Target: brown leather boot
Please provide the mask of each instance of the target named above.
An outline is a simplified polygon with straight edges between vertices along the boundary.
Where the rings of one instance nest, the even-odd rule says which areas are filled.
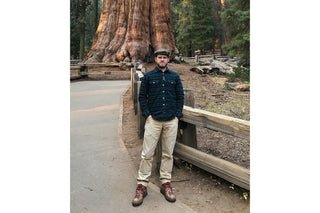
[[[160,191],[164,196],[167,201],[171,202],[175,202],[176,200],[175,196],[172,191],[172,189],[170,183],[171,182],[168,182],[163,184],[162,183]]]
[[[142,204],[143,200],[143,198],[147,196],[148,192],[147,194],[147,188],[141,184],[140,183],[137,187],[136,192],[136,194],[132,202],[133,207],[134,206],[138,206]]]

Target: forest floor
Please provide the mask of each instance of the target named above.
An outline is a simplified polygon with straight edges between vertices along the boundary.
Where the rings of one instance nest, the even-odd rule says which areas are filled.
[[[237,186],[184,161],[181,167],[174,165],[172,175],[172,182],[173,190],[179,200],[184,203],[197,212],[229,212],[250,212],[250,191]],[[224,76],[218,75],[214,76],[208,75],[203,75],[190,71],[192,65],[186,64],[177,64],[169,63],[168,67],[180,75],[184,89],[189,89],[194,91],[195,99],[195,108],[197,108],[245,120],[250,120],[250,91],[244,92],[224,89],[224,83],[228,80]],[[197,141],[198,149],[246,168],[250,170],[250,141],[234,137],[218,132],[204,128],[197,127]],[[123,103],[122,138],[132,160],[134,167],[138,170],[142,148],[142,139],[139,139],[137,132],[137,115],[135,115],[130,88],[123,96]],[[150,181],[160,187],[160,181],[154,168],[152,174]],[[154,69],[155,64],[148,64],[148,70]]]

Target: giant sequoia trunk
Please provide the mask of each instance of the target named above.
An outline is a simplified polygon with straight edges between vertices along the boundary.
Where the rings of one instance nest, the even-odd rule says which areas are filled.
[[[109,62],[138,62],[147,61],[152,55],[155,50],[159,48],[167,48],[171,53],[171,57],[178,53],[178,51],[175,45],[170,9],[170,0],[104,0],[99,25],[91,48],[85,60],[86,63]]]

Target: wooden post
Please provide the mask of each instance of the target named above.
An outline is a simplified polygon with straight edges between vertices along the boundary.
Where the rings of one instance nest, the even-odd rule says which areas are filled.
[[[133,100],[134,106],[135,115],[137,114],[138,108],[138,97],[139,95],[137,83],[139,80],[138,74],[135,71],[134,74],[134,96]]]
[[[147,63],[143,63],[143,70],[141,70],[143,73],[148,72],[147,69]]]
[[[188,122],[181,121],[180,120],[183,133],[182,134],[182,143],[193,148],[197,148],[197,142],[196,129],[196,125],[187,123]],[[196,106],[195,105],[195,101],[194,92],[191,90],[186,89],[185,91],[184,89],[184,105],[192,107]]]
[[[137,110],[138,114],[137,112],[138,122],[138,135],[140,139],[142,139],[144,135],[144,127],[146,119],[143,117],[140,107],[139,99],[137,97]],[[137,81],[137,94],[139,95],[140,88],[141,84],[141,81]]]
[[[88,77],[88,66],[85,64],[81,64],[83,65],[80,65],[79,75],[82,77]]]
[[[160,174],[160,170],[162,155],[162,133],[159,138],[155,152],[156,162],[156,169],[155,174],[159,176]]]
[[[134,95],[134,87],[133,89],[134,84],[133,86],[134,80],[134,72],[132,67],[131,69],[131,85],[132,99],[133,101]]]

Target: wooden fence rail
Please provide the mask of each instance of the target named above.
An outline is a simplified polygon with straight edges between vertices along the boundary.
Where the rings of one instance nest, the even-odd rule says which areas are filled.
[[[190,105],[190,100],[186,100],[183,110],[184,117],[179,121],[188,125],[180,125],[184,126],[182,130],[182,143],[177,142],[174,151],[174,155],[205,170],[222,178],[243,188],[250,190],[250,171],[247,169],[209,154],[197,150],[196,133],[194,125],[203,127],[235,136],[241,138],[250,140],[250,122],[243,120],[194,108],[189,106],[195,106],[191,103]],[[138,100],[138,96],[140,87],[141,72],[139,76],[134,68],[132,71],[132,93],[135,107],[135,111],[138,115],[138,133],[140,138],[143,138],[145,120],[141,113]],[[158,143],[157,152],[157,163],[159,167],[161,150],[161,143]],[[185,91],[185,98],[189,99],[190,97],[194,99],[189,91]]]
[[[251,138],[250,137],[250,122],[248,121],[243,120],[211,112],[186,106],[184,106],[183,112],[183,116],[181,120],[186,122],[189,123],[202,126],[213,130],[218,131],[225,133],[242,138],[247,139]]]
[[[182,144],[177,142],[174,151],[174,155],[188,162],[205,170],[222,178],[243,188],[250,190],[250,171],[247,169],[219,158],[212,155],[207,154],[198,150]]]

